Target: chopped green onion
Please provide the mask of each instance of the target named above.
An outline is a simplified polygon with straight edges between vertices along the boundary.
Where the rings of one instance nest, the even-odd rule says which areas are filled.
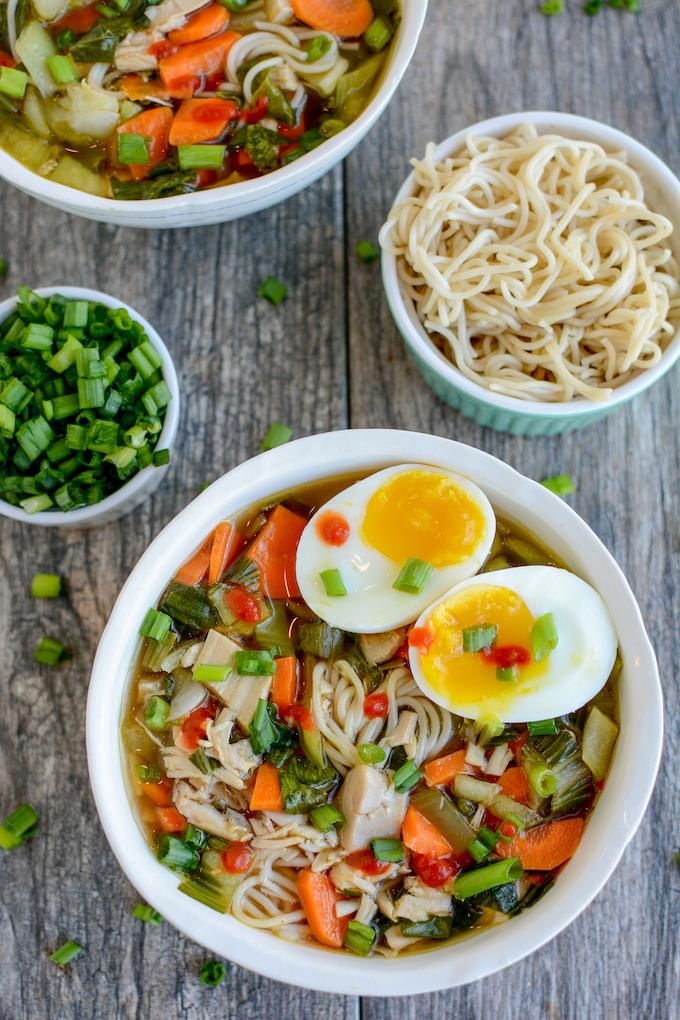
[[[261,450],[266,451],[270,450],[286,443],[290,440],[293,434],[293,430],[288,426],[279,422],[273,422],[269,427],[265,436],[261,444]]]
[[[411,557],[409,557],[405,562],[399,574],[393,584],[393,588],[397,590],[412,594],[420,594],[430,578],[433,572],[433,566],[426,561]]]
[[[56,598],[61,595],[62,585],[62,580],[59,575],[51,574],[37,574],[33,577],[31,589],[31,596],[34,598]]]
[[[145,165],[149,163],[150,155],[149,140],[146,135],[122,131],[117,134],[117,162],[122,165]],[[135,364],[131,356],[130,361]]]
[[[332,597],[339,597],[347,595],[347,590],[342,579],[340,572],[337,568],[332,568],[320,572],[320,577],[324,587],[327,596]]]
[[[144,713],[146,725],[151,729],[158,731],[162,731],[166,728],[170,707],[168,701],[162,697],[154,695],[150,697],[146,704]]]
[[[456,878],[454,884],[454,896],[459,899],[466,899],[510,882],[515,881],[522,877],[523,869],[519,858],[514,857],[493,863],[481,868],[465,872]]]
[[[142,397],[142,402],[148,414],[152,416],[156,415],[158,411],[167,406],[171,399],[171,395],[168,387],[165,381],[161,380],[145,392]]]
[[[72,83],[78,81],[78,75],[75,67],[72,61],[67,55],[56,54],[47,58],[46,63],[50,75],[55,83],[59,85],[63,85]]]
[[[172,618],[166,614],[159,611],[154,608],[150,608],[147,612],[140,628],[140,634],[154,639],[160,641],[166,636],[172,624]]]
[[[468,851],[476,862],[480,863],[490,854],[490,848],[485,843],[478,838],[476,838],[468,845]]]
[[[275,663],[268,651],[252,650],[237,651],[234,655],[236,672],[241,676],[266,676],[273,675],[276,669]]]
[[[37,646],[34,653],[34,659],[41,663],[49,665],[57,665],[71,657],[71,652],[58,640],[48,637],[42,637]]]
[[[392,33],[390,26],[380,17],[376,17],[371,23],[365,32],[363,38],[365,44],[368,49],[374,52],[382,50],[387,45],[390,40]]]
[[[322,58],[331,48],[333,44],[332,37],[322,34],[312,38],[307,47],[307,61],[311,63],[315,62]]]
[[[161,777],[161,770],[157,766],[144,764],[139,764],[137,767],[137,776],[140,781],[145,783],[150,782],[157,782]]]
[[[205,169],[222,169],[226,150],[226,145],[210,144],[178,145],[178,156],[180,168],[184,170]]]
[[[544,15],[550,16],[562,13],[563,9],[563,0],[546,0],[542,3],[541,10]]]
[[[376,261],[379,256],[379,252],[370,240],[361,240],[356,245],[355,250],[358,257],[362,262],[369,263]]]
[[[34,350],[50,350],[54,336],[54,332],[53,328],[46,324],[36,323],[30,323],[24,332],[21,343],[22,347]]]
[[[506,816],[505,821],[510,821],[516,826],[518,830],[523,830],[525,827],[525,823],[516,813],[512,812]]]
[[[64,317],[63,321],[64,327],[84,328],[87,324],[88,320],[88,314],[89,302],[85,300],[66,300],[64,310]]]
[[[38,816],[31,804],[21,804],[17,809],[5,818],[0,829],[0,847],[5,850],[10,850],[22,845],[25,841],[36,834],[38,822]]]
[[[221,4],[233,13],[237,13],[245,9],[252,0],[218,0]]]
[[[213,959],[207,961],[202,965],[199,977],[200,983],[212,988],[217,986],[222,983],[226,975],[226,965],[219,961]]]
[[[0,69],[0,91],[6,95],[16,99],[23,99],[29,79],[28,74],[18,69],[2,66]]]
[[[545,720],[537,721],[527,723],[527,727],[528,731],[531,736],[554,735],[558,734],[558,727],[555,719],[549,719]]]
[[[322,805],[311,809],[309,813],[313,825],[322,832],[328,832],[334,825],[342,826],[345,822],[344,816],[337,808],[332,805]]]
[[[194,667],[193,676],[194,681],[200,683],[223,683],[233,671],[231,665],[200,664]]]
[[[81,409],[96,408],[103,406],[105,402],[105,398],[103,384],[101,379],[86,379],[78,378],[77,382],[78,400]]]
[[[158,467],[166,465],[170,462],[170,449],[162,449],[153,451],[152,460],[153,466]]]
[[[53,505],[51,498],[46,494],[34,496],[20,501],[20,505],[26,513],[31,514],[44,511],[48,509]]]
[[[54,420],[58,420],[75,415],[79,412],[80,408],[79,400],[77,394],[64,394],[54,398],[52,402]]]
[[[559,638],[554,619],[553,614],[549,612],[543,615],[534,621],[531,631],[532,656],[537,663],[543,661],[558,644]]]
[[[273,304],[277,305],[281,304],[286,297],[288,289],[286,284],[272,276],[268,276],[259,287],[258,294]]]
[[[375,838],[370,841],[370,847],[376,860],[380,861],[396,863],[402,861],[404,856],[402,844],[400,840],[392,838]]]
[[[566,473],[544,479],[539,483],[558,496],[563,497],[574,492],[575,488],[571,475]]]
[[[199,866],[200,858],[196,849],[186,844],[176,836],[168,835],[162,835],[159,840],[157,848],[157,859],[162,863],[173,870],[182,872],[195,870]]]
[[[515,665],[507,667],[496,667],[496,679],[501,682],[516,682],[519,675],[519,668]]]
[[[71,962],[81,952],[83,947],[74,941],[70,940],[62,944],[54,953],[50,955],[50,960],[60,966],[64,966]]]
[[[361,761],[367,764],[378,764],[384,761],[386,757],[386,753],[384,749],[375,744],[369,743],[361,743],[358,747],[358,754]]]
[[[541,764],[535,764],[529,766],[527,770],[527,776],[529,783],[540,797],[544,798],[550,796],[556,792],[557,788],[557,779],[553,772],[546,766]]]
[[[133,917],[147,923],[155,925],[162,923],[163,919],[162,915],[149,905],[142,903],[137,903],[132,912]]]
[[[463,628],[462,634],[463,638],[463,651],[467,653],[476,653],[489,648],[493,646],[497,637],[497,625],[492,624],[488,625],[480,625]]]
[[[0,278],[4,278],[7,274],[9,266],[7,260],[3,258],[0,258]]]
[[[498,841],[498,835],[486,826],[482,826],[478,833],[478,839],[491,850],[494,849]]]
[[[367,956],[369,953],[375,940],[376,933],[373,928],[355,920],[351,920],[348,924],[343,941],[343,945],[348,949],[358,955]]]
[[[422,778],[422,774],[416,764],[412,759],[408,759],[394,774],[393,779],[393,783],[396,790],[400,793],[406,792],[418,784]]]

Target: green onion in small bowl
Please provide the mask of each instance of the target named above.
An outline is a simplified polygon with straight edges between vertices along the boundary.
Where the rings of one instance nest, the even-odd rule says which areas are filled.
[[[40,526],[83,527],[110,522],[135,508],[156,489],[165,474],[178,425],[180,397],[177,375],[167,348],[153,327],[131,307],[105,293],[78,287],[53,287],[32,291],[21,287],[18,296],[0,303],[0,515]],[[21,305],[21,320],[15,317]]]

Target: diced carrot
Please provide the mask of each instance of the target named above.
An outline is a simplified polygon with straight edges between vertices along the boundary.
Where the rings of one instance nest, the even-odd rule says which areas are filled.
[[[213,543],[213,537],[214,533],[211,533],[196,553],[187,561],[183,565],[175,576],[174,580],[187,585],[194,585],[200,582],[205,576],[209,568]]]
[[[431,787],[451,783],[459,774],[472,772],[472,770],[465,760],[466,752],[464,748],[426,763],[422,769],[427,785]]]
[[[494,852],[505,858],[515,856],[519,857],[525,870],[548,871],[558,867],[571,858],[577,849],[584,827],[584,820],[580,818],[568,818],[546,823],[519,833],[510,844],[505,844],[501,841],[497,844]]]
[[[159,62],[160,77],[168,93],[174,98],[190,98],[198,90],[202,79],[223,71],[228,53],[231,47],[241,36],[238,32],[226,31],[210,38],[182,46],[178,51],[163,58]]]
[[[331,879],[327,874],[314,872],[310,870],[303,870],[298,873],[297,882],[298,893],[306,919],[315,938],[323,945],[338,948],[342,946],[349,918],[339,918],[336,913],[336,905],[340,897]]]
[[[144,111],[124,123],[117,128],[117,133],[132,133],[139,134],[147,138],[149,149],[149,161],[145,164],[127,166],[134,181],[144,180],[153,168],[165,159],[168,153],[168,138],[173,116],[172,110],[166,107],[155,107]]]
[[[156,810],[159,824],[162,830],[167,833],[171,833],[183,831],[187,825],[186,819],[174,806],[167,807],[158,807]]]
[[[147,81],[139,74],[130,73],[125,75],[117,81],[116,85],[121,88],[129,100],[134,101],[144,100],[149,97],[164,100],[169,100],[169,95],[160,82],[152,80]]]
[[[273,678],[272,689],[272,700],[280,712],[284,712],[296,701],[297,675],[297,660],[295,656],[287,656],[276,659],[276,670]]]
[[[151,783],[144,783],[141,787],[141,792],[160,807],[169,807],[172,803],[172,788],[171,784],[166,778],[157,782]]]
[[[523,804],[528,804],[529,798],[529,790],[527,777],[523,768],[517,766],[513,766],[495,780],[501,787],[504,794],[516,801]]]
[[[169,137],[170,145],[197,144],[216,140],[223,134],[229,122],[237,118],[239,114],[235,101],[217,98],[184,99],[175,115]]]
[[[13,58],[10,54],[4,51],[0,50],[0,67],[14,68],[17,65]]]
[[[258,767],[249,805],[250,811],[283,811],[284,807],[282,800],[278,773],[275,767],[269,763],[265,762]]]
[[[170,32],[168,36],[170,42],[182,45],[195,42],[216,34],[226,27],[230,19],[230,15],[227,9],[219,3],[210,3],[190,16],[184,26]]]
[[[61,31],[65,29],[69,29],[77,35],[81,35],[90,31],[97,23],[100,17],[96,4],[92,3],[84,6],[76,7],[71,10],[50,26],[52,33]]]
[[[432,823],[419,812],[414,806],[410,805],[406,813],[402,827],[402,841],[412,852],[421,854],[431,859],[438,858],[451,852],[451,846]]]
[[[213,534],[208,572],[208,582],[212,584],[217,583],[226,569],[233,562],[243,546],[245,541],[243,537],[229,522],[225,521],[217,526]]]
[[[373,19],[374,13],[369,0],[291,0],[293,11],[298,19],[313,28],[343,37],[355,37],[363,34]]]
[[[296,576],[295,564],[297,547],[302,533],[307,523],[306,519],[278,504],[246,553],[260,568],[261,581],[265,594],[274,599],[299,597],[300,593]]]

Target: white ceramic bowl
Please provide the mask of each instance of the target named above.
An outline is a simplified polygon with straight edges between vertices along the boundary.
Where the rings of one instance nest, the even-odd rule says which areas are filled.
[[[360,116],[344,130],[290,165],[258,179],[196,193],[153,200],[121,201],[91,195],[48,180],[28,169],[0,148],[0,176],[30,195],[64,211],[103,222],[138,228],[164,228],[206,225],[235,219],[258,212],[288,198],[310,185],[346,157],[372,127],[385,109],[406,71],[414,53],[426,14],[428,0],[402,0],[402,21],[387,64],[373,98]]]
[[[654,785],[662,743],[662,703],[656,661],[631,590],[614,560],[588,526],[559,498],[490,455],[451,441],[413,432],[358,430],[330,433],[300,440],[247,461],[214,483],[173,520],[152,543],[124,585],[102,637],[94,662],[87,708],[87,746],[90,777],[100,817],[115,855],[140,894],[186,935],[232,961],[271,978],[329,992],[386,996],[431,991],[464,984],[510,965],[547,942],[580,913],[608,879],[639,824]],[[120,726],[138,647],[140,622],[180,565],[219,521],[275,494],[315,480],[355,472],[368,472],[399,462],[422,462],[455,470],[475,479],[501,514],[522,523],[602,593],[615,623],[623,658],[620,698],[621,730],[609,778],[576,853],[545,898],[510,922],[429,952],[391,959],[359,957],[290,943],[210,910],[177,891],[178,877],[156,861],[133,812],[124,769]]]
[[[78,528],[97,526],[114,521],[134,509],[156,490],[166,473],[169,465],[154,466],[150,465],[140,471],[113,493],[96,504],[71,511],[47,511],[29,514],[19,507],[0,499],[0,514],[26,524],[45,527]],[[66,286],[36,289],[35,294],[45,298],[58,293],[69,299],[97,302],[109,307],[126,309],[132,319],[142,324],[151,342],[162,358],[162,372],[171,394],[171,400],[167,407],[163,426],[156,445],[157,449],[172,449],[176,435],[180,412],[180,398],[178,378],[170,353],[160,336],[147,320],[126,303],[106,293],[86,288]],[[16,296],[0,302],[0,323],[15,310]]]
[[[384,251],[382,257],[383,284],[392,316],[423,377],[439,397],[481,425],[516,434],[537,435],[554,435],[593,423],[647,389],[667,372],[680,356],[680,331],[674,336],[657,365],[616,389],[611,399],[605,402],[593,401],[579,396],[569,403],[525,401],[492,392],[464,376],[438,349],[419,320],[411,299],[404,292],[397,273],[397,259]],[[436,157],[442,159],[462,149],[469,134],[502,137],[524,123],[533,124],[539,134],[558,133],[567,137],[596,142],[609,151],[625,150],[632,166],[641,177],[650,206],[670,219],[675,228],[671,240],[675,256],[680,260],[680,181],[666,165],[647,148],[628,135],[600,122],[565,113],[537,111],[508,114],[477,123],[456,133],[437,147]],[[413,172],[398,191],[393,204],[401,202],[414,192],[415,182]]]

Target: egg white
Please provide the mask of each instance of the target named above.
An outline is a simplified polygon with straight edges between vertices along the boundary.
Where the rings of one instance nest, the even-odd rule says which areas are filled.
[[[330,625],[355,633],[378,633],[410,623],[430,604],[453,585],[477,572],[488,556],[496,530],[495,515],[488,498],[472,481],[451,471],[423,464],[401,464],[375,473],[343,490],[320,508],[305,527],[298,546],[296,564],[297,579],[302,596],[309,607]],[[361,536],[361,528],[369,499],[390,477],[409,471],[428,471],[448,477],[470,494],[484,518],[484,532],[473,553],[463,561],[444,568],[436,568],[420,594],[411,594],[396,590],[392,586],[402,566],[365,543]],[[340,513],[350,525],[350,538],[341,546],[329,546],[318,535],[315,527],[319,516],[329,511]],[[319,573],[334,568],[339,570],[347,591],[347,596],[328,597]]]
[[[424,676],[418,650],[411,647],[409,654],[411,670],[420,689],[432,700],[455,714],[474,719],[496,715],[505,723],[525,722],[554,718],[577,710],[597,694],[605,683],[614,665],[618,643],[613,624],[602,598],[589,584],[567,570],[548,566],[525,566],[494,571],[462,581],[426,609],[415,624],[423,627],[437,606],[469,587],[481,585],[505,587],[515,592],[524,602],[534,619],[552,612],[558,635],[558,644],[550,653],[546,670],[541,676],[523,684],[520,677],[515,691],[507,690],[510,685],[503,683],[500,702],[487,699],[474,703],[457,703],[454,695],[449,699],[433,688]]]

